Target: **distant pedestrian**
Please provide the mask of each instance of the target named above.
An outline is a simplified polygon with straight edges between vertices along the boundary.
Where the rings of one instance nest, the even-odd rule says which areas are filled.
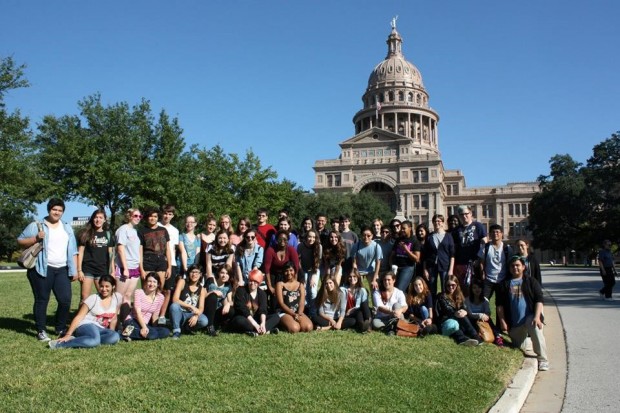
[[[611,251],[611,241],[606,239],[603,243],[603,247],[599,252],[598,257],[600,273],[603,281],[603,288],[598,291],[602,299],[609,301],[613,300],[612,296],[613,288],[615,284],[614,272],[615,272],[613,255]]]

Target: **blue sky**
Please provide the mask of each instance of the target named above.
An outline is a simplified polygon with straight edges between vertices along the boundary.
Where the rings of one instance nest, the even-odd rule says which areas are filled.
[[[0,22],[0,56],[12,55],[17,62],[26,64],[31,88],[13,91],[6,97],[9,108],[18,108],[31,119],[34,128],[45,114],[77,114],[77,101],[98,91],[106,102],[138,103],[142,97],[149,99],[155,113],[163,109],[180,120],[186,142],[209,148],[219,143],[228,152],[243,153],[250,148],[279,174],[310,190],[313,184],[313,161],[338,157],[338,143],[354,135],[352,117],[359,109],[371,70],[385,57],[390,18],[398,14],[397,28],[403,38],[403,55],[421,71],[431,105],[440,115],[439,144],[445,168],[462,170],[470,187],[534,180],[541,174],[547,174],[549,157],[564,152],[585,163],[594,145],[620,129],[620,24],[620,2],[599,0],[581,1],[563,0],[506,2],[490,1],[226,1],[107,1],[103,2],[2,0]],[[90,208],[72,205],[66,212],[71,216],[89,214]]]

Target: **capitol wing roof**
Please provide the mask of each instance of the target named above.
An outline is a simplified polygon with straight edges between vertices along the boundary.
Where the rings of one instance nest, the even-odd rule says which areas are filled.
[[[373,144],[384,145],[387,143],[394,143],[398,144],[410,142],[410,139],[401,135],[385,130],[374,127],[373,128],[363,131],[356,135],[340,143],[341,148],[347,147],[366,146],[373,146]]]

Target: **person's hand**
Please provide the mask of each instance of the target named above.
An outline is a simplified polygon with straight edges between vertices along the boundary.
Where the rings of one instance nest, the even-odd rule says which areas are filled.
[[[171,276],[172,270],[171,272],[171,267],[168,267],[165,273],[165,279],[169,279]]]
[[[84,273],[82,271],[78,271],[77,276],[77,280],[81,282],[83,282],[85,278]]]
[[[379,288],[378,282],[377,280],[373,280],[371,284],[372,289],[374,290],[378,290]]]
[[[222,315],[227,315],[229,313],[230,309],[230,305],[229,303],[225,303],[223,306],[222,311]]]
[[[275,295],[275,289],[276,288],[270,287],[268,288],[271,294],[274,295]]]
[[[36,242],[41,241],[45,238],[45,234],[44,230],[42,230],[38,232],[36,236],[35,235]]]
[[[219,297],[222,297],[223,295],[223,293],[219,290],[214,290],[213,293],[214,294]]]
[[[190,328],[192,328],[197,324],[198,316],[199,315],[195,314],[193,316],[188,319],[187,323]]]
[[[532,325],[537,327],[537,328],[542,330],[543,326],[543,324],[539,317],[535,317],[532,321]]]
[[[192,306],[191,309],[192,309],[192,313],[196,316],[199,316],[200,315],[200,311],[199,308]]]
[[[464,318],[467,314],[467,312],[465,310],[461,309],[456,312],[456,316],[459,318]]]
[[[424,279],[425,277],[426,281],[430,281],[430,275],[428,271],[429,270],[424,270]]]
[[[148,327],[144,327],[140,329],[140,335],[144,338],[146,338],[149,332],[149,331]]]
[[[490,318],[489,317],[487,314],[482,314],[480,319],[483,321],[488,322]]]

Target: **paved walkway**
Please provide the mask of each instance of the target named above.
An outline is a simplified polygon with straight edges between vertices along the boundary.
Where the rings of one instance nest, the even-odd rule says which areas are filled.
[[[539,373],[521,412],[569,413],[576,412],[603,412],[620,411],[620,384],[617,376],[620,370],[620,300],[609,302],[600,299],[598,293],[602,283],[597,269],[549,267],[543,270],[543,281],[546,292],[546,321],[545,334],[547,341],[551,370]],[[563,362],[563,340],[565,336],[566,342],[566,352],[567,360]],[[566,384],[565,395],[562,391],[565,378]],[[616,290],[620,299],[620,284]],[[552,306],[554,301],[557,307],[557,312]],[[563,336],[561,331],[557,326],[563,327]]]

